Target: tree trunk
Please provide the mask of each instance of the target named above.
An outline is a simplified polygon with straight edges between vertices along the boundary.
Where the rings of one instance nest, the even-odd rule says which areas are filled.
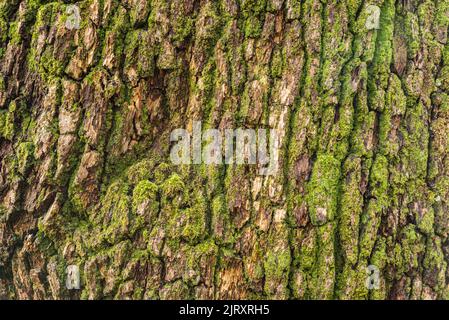
[[[0,298],[7,299],[390,299],[449,299],[449,137],[449,47],[448,43],[449,3],[445,0],[334,0],[85,0],[71,6],[61,1],[31,0],[0,0]],[[277,175],[260,176],[256,165],[174,165],[170,158],[172,130],[179,128],[192,129],[193,121],[201,121],[204,129],[266,128],[278,130],[280,141],[279,168]],[[81,282],[79,291],[66,285],[68,266],[78,266]]]

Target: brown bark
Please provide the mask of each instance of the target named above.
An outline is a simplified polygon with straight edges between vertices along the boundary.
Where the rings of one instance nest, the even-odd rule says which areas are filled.
[[[80,28],[71,28],[73,13],[62,1],[0,0],[0,298],[9,299],[245,299],[249,298],[304,299],[448,299],[449,159],[449,68],[447,36],[449,20],[449,4],[443,0],[374,1],[266,0],[86,0],[75,3],[80,10]],[[259,176],[257,165],[206,165],[174,166],[170,160],[170,133],[177,128],[191,129],[194,121],[202,121],[204,128],[269,128],[280,132],[280,172],[273,176]],[[81,271],[81,290],[66,289],[66,266],[77,265]],[[376,267],[380,274],[379,288],[371,290],[366,286],[368,265]],[[376,7],[380,8],[380,23],[373,27],[370,23]]]

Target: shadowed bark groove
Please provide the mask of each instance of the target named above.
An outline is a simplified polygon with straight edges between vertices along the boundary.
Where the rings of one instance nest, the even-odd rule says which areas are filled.
[[[295,0],[88,0],[82,1],[0,0],[0,299],[449,299],[449,156],[449,46],[448,42],[449,4],[446,0],[349,0],[341,1]],[[263,128],[279,130],[281,144],[278,175],[260,176],[256,165],[172,165],[170,158],[170,133],[177,128],[192,129],[194,121],[202,121],[203,128]],[[66,267],[77,264],[81,272],[81,290],[66,289]],[[379,288],[370,291],[366,284],[369,265],[380,270]],[[367,27],[371,5],[380,8],[379,28]],[[73,12],[67,9],[73,4],[80,10],[80,27],[70,27]]]

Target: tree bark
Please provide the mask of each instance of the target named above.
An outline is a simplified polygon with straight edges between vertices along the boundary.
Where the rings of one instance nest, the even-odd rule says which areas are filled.
[[[75,3],[80,12],[80,28],[72,26],[73,13],[63,1],[25,0],[0,0],[0,299],[449,299],[449,156],[449,47],[448,43],[449,3],[444,0],[351,0],[339,1],[301,0],[86,0]],[[191,129],[194,121],[201,121],[204,128],[265,128],[278,130],[280,137],[279,173],[272,176],[260,176],[255,165],[174,165],[170,160],[170,133],[177,128]],[[66,288],[66,268],[76,264],[81,272],[81,290]],[[369,288],[370,270],[379,270],[379,287]],[[369,25],[376,7],[381,8],[379,25]]]

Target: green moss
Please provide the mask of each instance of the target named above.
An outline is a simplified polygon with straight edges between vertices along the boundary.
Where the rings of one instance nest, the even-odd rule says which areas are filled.
[[[447,91],[448,89],[449,91],[449,66],[443,66],[443,67],[440,72],[439,77],[437,80],[437,83],[440,88]]]
[[[292,0],[288,1],[288,13],[287,18],[290,19],[298,19],[301,15],[301,0]]]
[[[404,167],[403,171],[408,173],[408,179],[423,179],[427,174],[428,150],[429,131],[426,125],[428,114],[426,107],[421,103],[417,104],[411,101],[408,104],[408,109],[405,117],[407,125],[401,128],[400,131],[402,135],[404,147],[400,150],[400,156]],[[409,192],[412,191],[409,187]]]
[[[28,0],[23,3],[25,3],[24,10],[20,10],[17,16],[15,21],[10,22],[9,27],[9,32],[5,31],[8,29],[6,22],[0,16],[0,34],[5,35],[0,37],[0,43],[7,40],[5,39],[9,34],[10,43],[14,45],[19,45],[22,41],[22,37],[21,32],[27,32],[30,24],[36,18],[36,14],[38,9],[41,4],[39,0]],[[5,23],[5,25],[2,24]]]
[[[130,235],[130,200],[128,194],[129,187],[121,181],[112,183],[102,201],[101,213],[97,218],[98,222],[103,226],[103,236],[109,243],[113,244],[125,239]]]
[[[384,101],[384,95],[387,87],[390,74],[390,65],[393,55],[393,47],[392,43],[394,30],[395,4],[394,0],[386,0],[383,5],[380,21],[380,29],[378,32],[376,42],[376,49],[370,70],[370,76],[368,79],[368,93],[369,105],[371,110],[382,110],[384,106],[384,103],[378,103]]]
[[[15,21],[11,23],[9,27],[9,37],[12,44],[17,45],[21,42],[21,36],[20,31],[19,29],[20,25],[18,21]]]
[[[183,250],[182,255],[186,256],[187,263],[186,264],[186,269],[183,275],[183,280],[193,286],[197,286],[202,280],[208,281],[212,281],[214,279],[208,279],[204,274],[205,269],[212,274],[215,272],[215,268],[216,266],[215,262],[217,258],[219,249],[211,239],[210,239],[195,246],[183,246],[182,249]]]
[[[25,142],[19,144],[16,150],[16,154],[18,161],[18,171],[23,175],[25,175],[26,171],[31,167],[33,159],[34,159],[34,144],[30,142]]]
[[[210,239],[208,240],[203,242],[195,247],[195,250],[197,254],[202,255],[211,255],[215,256],[218,254],[218,250],[219,248],[212,239]]]
[[[139,183],[140,181],[145,180],[151,180],[153,176],[153,172],[155,164],[151,159],[145,159],[141,161],[140,161],[129,168],[127,170],[126,174],[127,178],[130,183],[135,185]]]
[[[280,252],[268,252],[265,258],[264,265],[265,274],[267,278],[274,277],[282,277],[289,270],[291,261],[291,255],[289,250],[283,250]]]
[[[298,259],[299,267],[302,271],[310,271],[313,267],[315,263],[316,259],[317,245],[317,240],[315,228],[311,230],[310,234],[302,240],[301,245],[299,249]]]
[[[248,255],[243,256],[243,262],[245,274],[246,277],[250,283],[256,283],[264,280],[265,273],[265,269],[264,264],[268,263],[268,267],[271,268],[271,262],[266,259],[267,255],[265,254],[266,248],[265,249],[266,244],[262,237],[259,237],[254,243],[253,247]],[[275,274],[271,269],[269,278],[266,280],[276,282]],[[275,255],[272,251],[270,254]],[[283,274],[282,272],[281,278]]]
[[[255,14],[257,15],[262,14],[265,10],[267,6],[267,1],[265,0],[241,0],[241,9],[244,16],[247,16],[251,14]]]
[[[445,1],[438,1],[437,4],[435,17],[434,22],[435,26],[438,27],[447,29],[449,25],[449,18],[448,14],[449,10],[449,3]]]
[[[5,20],[4,18],[0,17],[0,44],[6,42],[8,35],[8,24]],[[1,58],[1,54],[0,56]]]
[[[52,2],[39,6],[35,4],[30,5],[33,7],[32,12],[36,12],[30,19],[37,19],[32,30],[31,48],[29,51],[27,58],[28,65],[32,71],[38,72],[44,81],[52,81],[54,78],[62,76],[65,67],[70,60],[67,54],[70,47],[67,48],[65,52],[61,52],[57,58],[55,55],[55,49],[53,44],[48,41],[45,42],[44,45],[38,44],[42,31],[53,25],[57,25],[57,28],[62,28],[62,22],[59,18],[64,11],[65,5],[57,2]],[[36,51],[39,47],[41,51]]]
[[[190,17],[182,15],[180,16],[179,16],[174,25],[172,38],[173,42],[174,42],[179,46],[191,35],[194,30],[195,22],[195,18]]]
[[[164,162],[157,166],[157,167],[155,171],[154,172],[154,182],[157,184],[163,184],[164,182],[169,176],[172,170],[172,167],[168,164]]]
[[[176,207],[170,207],[169,213],[168,230],[169,236],[174,239],[182,239],[190,243],[197,243],[204,239],[207,235],[206,230],[206,220],[207,208],[206,199],[199,193],[195,193],[193,196],[191,201],[193,202],[189,208],[183,209]]]
[[[148,21],[149,29],[156,28],[158,27],[158,19],[161,12],[167,12],[169,8],[168,9],[169,4],[168,2],[161,0],[152,0],[151,3],[151,9],[150,14],[148,18]]]
[[[371,171],[370,180],[370,184],[372,188],[371,194],[378,200],[378,204],[385,208],[388,204],[388,187],[389,185],[388,178],[389,180],[388,162],[385,156],[378,155],[375,160],[372,167]]]
[[[373,197],[368,203],[367,207],[364,211],[362,215],[361,220],[362,229],[359,242],[360,243],[359,250],[359,261],[367,261],[371,254],[375,244],[376,238],[377,233],[381,222],[381,215],[384,208],[382,200],[379,200]]]
[[[424,279],[428,285],[434,289],[438,292],[442,291],[446,285],[445,274],[447,266],[447,262],[445,260],[444,254],[441,248],[442,244],[440,239],[438,237],[432,238],[429,237],[427,240],[426,249],[426,253],[424,257],[423,266],[425,270],[424,275]]]
[[[385,102],[388,107],[393,115],[402,115],[405,113],[406,107],[407,102],[405,93],[403,91],[401,81],[395,74],[391,74],[387,93]]]
[[[384,269],[387,264],[388,263],[390,258],[387,253],[387,242],[385,238],[379,238],[379,239],[376,244],[375,249],[371,258],[370,264],[375,266],[380,270]]]
[[[162,300],[187,300],[191,298],[189,287],[182,280],[178,280],[174,282],[164,285],[160,291],[160,295]]]
[[[398,273],[397,277],[400,277],[401,272],[408,272],[419,267],[421,255],[425,250],[425,240],[422,235],[418,233],[415,226],[409,225],[402,230],[401,235],[401,240],[399,248],[402,255],[401,257],[396,256],[396,258],[392,261],[394,265],[398,268]],[[404,264],[402,266],[401,262]]]
[[[137,72],[137,76],[143,78],[147,77],[151,77],[154,75],[155,65],[156,48],[150,42],[150,35],[148,31],[140,30],[135,30],[127,34],[125,41],[125,70],[129,68],[135,68]]]
[[[309,289],[309,295],[311,299],[324,299],[328,300],[333,298],[334,283],[333,276],[335,274],[334,233],[334,223],[330,223],[317,229],[317,255],[315,258],[314,267],[311,273],[312,278],[311,281],[311,285]]]
[[[246,38],[256,38],[260,36],[262,31],[262,26],[264,15],[267,5],[267,0],[260,0],[256,1],[252,0],[241,0],[241,6],[242,14],[244,18],[244,30]]]
[[[346,262],[354,265],[357,261],[358,253],[358,249],[359,223],[363,208],[364,199],[360,191],[361,173],[361,159],[359,158],[352,157],[347,159],[344,166],[344,176],[346,177],[346,181],[342,186],[342,194],[340,203],[339,222],[339,235],[342,252]]]
[[[161,187],[163,196],[169,199],[173,198],[177,195],[184,192],[185,186],[184,182],[178,174],[174,173],[166,180],[164,182]]]
[[[258,17],[253,16],[249,16],[245,22],[245,26],[244,30],[245,32],[245,36],[249,38],[258,38],[260,35],[262,31],[262,27],[261,22]]]
[[[113,154],[120,144],[126,120],[125,112],[133,89],[127,83],[117,91],[107,89],[106,96],[117,97],[118,110],[108,110],[106,130],[97,149],[101,158],[108,158],[104,172],[90,174],[102,182],[103,197],[98,205],[87,214],[88,222],[73,217],[85,211],[65,204],[58,222],[62,231],[70,236],[55,248],[41,235],[49,230],[39,223],[39,250],[46,254],[45,247],[62,252],[69,240],[76,243],[76,253],[89,260],[100,252],[107,261],[105,271],[114,273],[127,267],[129,279],[120,274],[109,297],[114,297],[117,290],[129,288],[134,274],[139,278],[133,285],[133,298],[190,298],[208,280],[216,282],[220,274],[214,267],[228,268],[218,257],[220,251],[239,262],[225,272],[244,272],[243,292],[265,298],[291,297],[289,289],[299,290],[294,296],[309,298],[332,298],[334,281],[337,277],[336,296],[351,298],[382,298],[399,285],[407,292],[414,281],[425,288],[425,294],[432,287],[439,295],[445,283],[446,263],[443,252],[446,219],[444,212],[449,181],[445,176],[444,154],[447,146],[443,134],[449,103],[429,103],[430,92],[444,100],[449,100],[442,91],[449,91],[449,46],[444,45],[442,68],[437,68],[449,21],[446,1],[426,1],[412,10],[391,0],[375,2],[382,7],[381,30],[366,31],[365,2],[358,0],[342,2],[237,0],[238,14],[228,9],[224,1],[207,1],[187,9],[181,3],[160,0],[123,4],[114,0],[109,14],[100,9],[101,15],[105,15],[98,32],[105,49],[104,32],[112,36],[118,70],[103,71],[100,60],[85,82],[94,92],[115,74],[130,81],[154,81],[172,108],[188,83],[195,113],[211,123],[219,119],[245,122],[253,107],[246,81],[258,80],[265,86],[291,75],[286,61],[304,60],[300,97],[289,112],[291,136],[285,146],[289,163],[281,180],[287,187],[284,193],[289,202],[287,225],[272,223],[267,233],[257,227],[258,212],[253,211],[256,201],[264,206],[282,205],[284,199],[272,199],[271,178],[265,182],[257,199],[250,197],[251,179],[248,186],[241,182],[252,175],[252,169],[235,171],[236,184],[230,171],[205,167],[180,167],[173,174],[173,166],[148,152],[147,138],[155,129],[145,107],[141,114],[143,136],[132,151],[123,155]],[[13,101],[8,110],[0,110],[0,137],[10,140],[20,136],[11,153],[2,159],[7,173],[7,182],[31,182],[15,175],[26,176],[35,163],[33,140],[38,124],[29,111],[23,113]],[[67,55],[57,55],[51,39],[44,40],[43,46],[36,46],[39,35],[64,19],[65,4],[26,0],[26,15],[37,20],[30,45],[29,64],[47,80],[62,77]],[[0,58],[9,36],[11,44],[19,44],[28,30],[23,25],[18,0],[0,2]],[[277,23],[290,30],[274,45],[270,65],[266,65],[263,42],[254,41],[255,61],[245,61],[245,51],[252,40],[261,36],[266,12],[273,12]],[[148,270],[167,258],[164,246],[169,246],[172,254],[181,253],[180,277],[165,283],[148,284],[152,276]],[[404,39],[407,46],[410,76],[392,74],[393,26],[395,37]],[[250,203],[249,221],[239,231],[232,222],[241,218],[228,211],[227,201],[244,199]],[[369,293],[365,286],[367,264],[379,266],[386,281],[381,289]],[[267,88],[262,121],[275,119],[277,110],[268,112],[269,101],[282,93]],[[311,221],[296,225],[293,207],[308,210]],[[303,155],[309,155],[313,165],[308,182],[309,166],[296,161]],[[38,190],[37,205],[46,199],[53,180],[46,190]],[[162,57],[166,61],[158,66],[166,68],[153,80],[157,60]],[[115,247],[129,239],[126,258]],[[212,269],[214,279],[202,279],[205,267]],[[157,151],[166,156],[167,145],[156,142]],[[221,110],[215,109],[215,97],[224,97]],[[6,91],[6,78],[0,76],[0,92]],[[7,209],[0,205],[0,219],[6,220]],[[151,5],[149,28],[145,31],[145,22]],[[421,96],[408,98],[404,88]],[[434,88],[429,72],[439,77]],[[140,271],[148,272],[143,288]],[[419,68],[421,56],[430,68]],[[240,113],[234,109],[235,96],[240,107]],[[296,183],[288,181],[299,170]],[[96,284],[100,291],[104,285],[103,278]],[[57,140],[57,125],[50,130]],[[90,291],[84,289],[82,297],[87,298]],[[31,7],[41,9],[35,16]],[[129,258],[138,268],[128,266]],[[86,111],[85,118],[92,117],[91,111]],[[55,171],[50,168],[44,179]],[[86,0],[83,9],[93,3]],[[67,184],[60,180],[58,188]],[[255,62],[265,60],[263,66]]]
[[[311,178],[307,186],[307,194],[306,199],[309,209],[309,214],[313,225],[322,225],[329,221],[333,220],[337,207],[337,197],[340,175],[340,163],[330,154],[322,154],[324,155],[319,155],[314,165]]]
[[[8,111],[0,110],[0,136],[8,140],[12,140],[14,136],[15,130],[15,113],[17,108],[15,102],[12,102],[9,106]]]
[[[404,17],[403,26],[404,24],[407,45],[408,57],[412,57],[416,56],[420,48],[420,41],[419,24],[418,17],[412,12],[408,11]]]
[[[346,3],[346,7],[350,16],[350,21],[353,21],[356,17],[357,11],[358,13],[361,3],[362,5],[362,0],[348,0],[344,2]]]
[[[147,180],[143,180],[137,184],[133,191],[133,197],[132,201],[133,205],[133,213],[140,213],[142,204],[145,208],[144,213],[148,214],[152,216],[158,213],[159,209],[158,194],[158,190],[159,190],[158,186],[151,182]]]
[[[121,65],[123,54],[125,52],[126,40],[126,36],[130,31],[131,25],[130,27],[129,15],[124,7],[120,6],[115,12],[111,20],[110,24],[105,32],[105,39],[113,39],[113,43],[108,45],[112,45],[113,49],[112,48],[113,54],[117,60],[116,65],[111,67],[120,67]],[[105,42],[103,47],[102,58],[106,57],[106,50],[108,44]]]
[[[230,238],[231,224],[231,220],[228,211],[226,207],[226,200],[224,194],[218,194],[212,201],[211,209],[212,217],[211,225],[212,229],[212,233],[214,237],[218,243],[225,243],[232,240]]]
[[[424,233],[424,234],[431,235],[434,233],[434,228],[435,218],[434,211],[431,207],[428,211],[426,208],[423,212],[422,217],[417,211],[416,215],[417,225],[420,231]]]
[[[201,46],[206,52],[214,48],[213,46],[219,38],[220,34],[219,29],[222,24],[223,23],[218,1],[208,2],[201,7],[197,21],[199,21],[202,19],[208,22],[200,27],[202,28],[196,28],[195,39]]]
[[[134,28],[144,26],[147,21],[149,13],[150,13],[150,8],[152,4],[152,1],[142,1],[134,3],[129,10],[130,18],[130,22],[131,24]]]
[[[275,50],[273,54],[273,55],[271,63],[271,73],[272,77],[281,77],[283,71],[284,65],[284,58],[282,50]]]
[[[25,0],[26,4],[25,21],[26,22],[28,23],[32,21],[36,18],[36,14],[40,6],[42,6],[42,1],[40,0]]]
[[[217,77],[217,72],[215,58],[212,57],[207,63],[203,70],[202,69],[200,80],[199,78],[196,84],[198,85],[195,88],[200,96],[203,97],[203,116],[207,119],[213,109],[215,105],[212,99],[216,85]]]
[[[338,279],[339,287],[336,292],[336,296],[340,299],[345,300],[367,300],[369,295],[368,289],[366,287],[367,272],[366,271],[367,264],[361,262],[355,267],[349,264],[345,265],[342,271],[337,275]]]

